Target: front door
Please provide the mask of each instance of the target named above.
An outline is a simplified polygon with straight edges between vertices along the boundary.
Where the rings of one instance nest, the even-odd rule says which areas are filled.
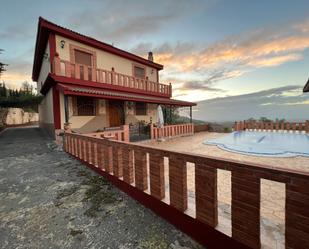
[[[109,104],[109,117],[110,127],[115,127],[119,126],[124,125],[124,102],[122,101],[111,101],[110,99]]]

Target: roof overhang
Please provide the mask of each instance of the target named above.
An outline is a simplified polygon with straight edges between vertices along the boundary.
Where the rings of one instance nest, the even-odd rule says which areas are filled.
[[[37,81],[39,74],[42,62],[43,56],[46,46],[49,34],[52,33],[57,34],[62,36],[88,45],[108,52],[148,66],[161,70],[163,69],[163,65],[153,62],[144,58],[128,52],[115,47],[106,43],[99,41],[95,39],[81,34],[66,28],[60,26],[44,19],[41,16],[39,19],[35,50],[34,61],[33,65],[32,78],[35,81]]]
[[[196,103],[189,102],[160,97],[151,96],[131,93],[127,92],[123,92],[115,91],[104,89],[75,85],[71,85],[58,83],[56,88],[65,95],[86,96],[91,97],[109,99],[113,99],[130,101],[141,102],[160,104],[166,105],[181,106],[195,106]]]
[[[303,89],[303,92],[309,92],[309,78],[306,84]]]

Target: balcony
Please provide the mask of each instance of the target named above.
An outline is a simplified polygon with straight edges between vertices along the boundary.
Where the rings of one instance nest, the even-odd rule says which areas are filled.
[[[147,77],[143,79],[132,76],[122,74],[115,71],[113,67],[111,71],[97,68],[90,67],[82,64],[76,64],[69,61],[63,60],[56,56],[54,60],[52,72],[57,76],[60,76],[80,80],[85,82],[93,82],[103,84],[108,88],[111,88],[121,90],[164,97],[168,97],[168,98],[172,96],[172,88],[170,83],[169,85],[156,82],[149,81]]]

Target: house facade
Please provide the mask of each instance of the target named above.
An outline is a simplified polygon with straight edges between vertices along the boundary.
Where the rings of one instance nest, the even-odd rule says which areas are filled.
[[[32,77],[37,83],[37,89],[44,97],[39,107],[39,120],[40,126],[53,136],[57,130],[63,130],[69,123],[72,130],[82,133],[90,133],[124,125],[129,125],[133,127],[141,122],[147,124],[155,124],[157,120],[157,105],[173,107],[186,106],[191,108],[195,103],[180,101],[172,99],[172,85],[159,83],[159,73],[164,66],[154,62],[152,53],[150,52],[147,59],[143,58],[110,45],[59,26],[40,17],[39,20]]]

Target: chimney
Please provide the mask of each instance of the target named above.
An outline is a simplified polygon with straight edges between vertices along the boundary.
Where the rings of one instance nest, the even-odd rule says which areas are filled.
[[[153,53],[152,52],[148,52],[148,60],[153,62]]]

